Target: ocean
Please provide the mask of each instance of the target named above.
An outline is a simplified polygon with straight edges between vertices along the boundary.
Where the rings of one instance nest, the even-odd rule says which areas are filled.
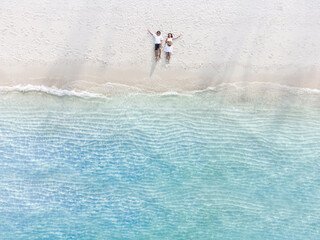
[[[110,96],[42,88],[1,88],[0,96],[0,239],[320,239],[320,91],[276,85],[253,84],[224,84],[206,90],[183,93],[135,93],[117,94]]]

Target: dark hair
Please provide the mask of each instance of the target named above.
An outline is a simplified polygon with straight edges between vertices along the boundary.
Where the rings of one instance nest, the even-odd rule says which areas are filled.
[[[161,32],[159,31],[155,32],[158,34],[159,32],[161,35]]]
[[[173,38],[173,34],[172,33],[168,33],[168,38],[170,34],[172,39]]]

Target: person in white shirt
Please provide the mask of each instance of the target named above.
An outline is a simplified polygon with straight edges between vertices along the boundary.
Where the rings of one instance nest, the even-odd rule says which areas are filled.
[[[152,35],[153,35],[153,36],[155,40],[155,53],[156,61],[158,61],[161,56],[161,49],[163,38],[160,31],[157,31],[156,34],[152,33],[148,28],[148,32]]]
[[[164,50],[166,54],[166,59],[168,64],[170,61],[171,55],[173,51],[173,40],[174,40],[182,36],[181,33],[179,36],[175,37],[174,38],[172,33],[169,33],[168,36],[165,41],[165,46]]]

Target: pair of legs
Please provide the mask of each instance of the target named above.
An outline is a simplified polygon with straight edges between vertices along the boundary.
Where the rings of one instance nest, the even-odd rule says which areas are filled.
[[[156,61],[160,60],[158,59],[161,58],[161,49],[160,48],[157,50],[155,50]]]
[[[166,59],[168,63],[170,62],[171,54],[171,52],[166,52]]]
[[[155,47],[155,53],[156,61],[160,60],[158,59],[161,58],[161,45],[160,44],[156,44]]]

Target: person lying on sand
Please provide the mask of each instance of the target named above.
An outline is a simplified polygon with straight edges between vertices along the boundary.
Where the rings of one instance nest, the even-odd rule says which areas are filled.
[[[181,33],[179,36],[175,37],[174,38],[172,33],[169,33],[168,36],[165,41],[165,46],[164,50],[166,54],[166,59],[168,64],[170,61],[171,55],[173,51],[173,40],[174,40],[182,36]]]
[[[161,49],[163,38],[160,31],[157,31],[156,34],[153,34],[148,28],[148,32],[152,35],[153,35],[153,36],[155,40],[155,53],[156,61],[158,61],[161,56]]]

